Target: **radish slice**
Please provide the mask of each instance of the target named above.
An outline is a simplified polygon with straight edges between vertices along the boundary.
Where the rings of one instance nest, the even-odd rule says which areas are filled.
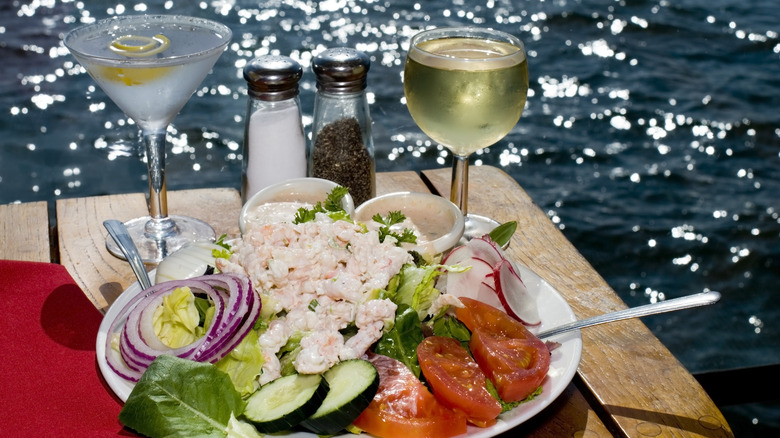
[[[470,265],[470,268],[462,272],[448,272],[446,278],[446,292],[458,296],[471,296],[480,283],[484,281],[486,275],[490,274],[493,270],[492,266],[483,260],[474,258],[472,258],[457,265],[465,267]]]
[[[504,307],[501,302],[498,294],[496,290],[492,285],[493,283],[491,278],[489,285],[487,282],[482,282],[478,287],[475,299],[476,299],[492,306],[500,310],[504,310]]]
[[[491,240],[488,236],[471,239],[467,244],[454,248],[441,262],[448,265],[471,266],[469,270],[462,272],[449,272],[439,280],[438,286],[441,291],[458,297],[466,297],[476,299],[503,311],[526,325],[536,325],[541,323],[535,297],[531,295],[501,248]]]
[[[459,265],[463,262],[470,259],[473,255],[473,252],[467,243],[457,247],[451,250],[443,259],[441,263],[448,265]]]
[[[475,299],[486,303],[503,310],[503,307],[495,290],[493,278],[493,267],[485,261],[475,257],[457,263],[461,266],[470,266],[470,269],[463,272],[448,272],[445,278],[446,282],[443,292],[459,297],[466,297]]]
[[[526,325],[539,325],[541,321],[536,303],[536,298],[531,295],[520,277],[516,272],[509,260],[502,260],[495,269],[496,290],[499,299],[509,315],[519,320]]]
[[[492,266],[496,267],[500,262],[506,258],[502,250],[488,237],[484,237],[482,238],[475,238],[468,242],[466,246],[470,249],[472,257],[483,259]]]

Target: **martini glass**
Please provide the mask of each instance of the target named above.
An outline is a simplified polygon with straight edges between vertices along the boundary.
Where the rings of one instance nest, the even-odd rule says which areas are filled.
[[[404,71],[404,89],[408,110],[420,129],[435,141],[449,149],[453,154],[453,171],[451,185],[450,200],[457,205],[465,216],[464,240],[483,236],[500,224],[496,221],[487,217],[468,213],[468,168],[470,155],[478,150],[496,143],[510,132],[520,118],[526,101],[528,86],[527,60],[523,43],[513,35],[489,29],[466,27],[462,28],[440,28],[423,31],[412,37]]]
[[[140,127],[145,147],[150,192],[149,201],[149,215],[124,222],[144,261],[148,263],[156,263],[188,242],[200,240],[214,240],[214,230],[205,222],[189,217],[168,214],[165,169],[165,154],[166,132],[168,126],[203,80],[225,49],[232,35],[229,28],[219,23],[199,18],[171,15],[140,15],[109,18],[73,30],[64,37],[64,43],[70,52],[120,109]],[[108,250],[117,257],[125,258],[112,238],[108,237],[105,242]]]

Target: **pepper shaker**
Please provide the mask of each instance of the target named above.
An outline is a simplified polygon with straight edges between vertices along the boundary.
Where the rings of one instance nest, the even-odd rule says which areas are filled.
[[[289,57],[268,55],[256,58],[245,66],[243,74],[248,86],[248,104],[245,128],[243,153],[241,194],[243,203],[259,190],[272,184],[293,178],[305,177],[307,173],[306,142],[303,131],[298,84],[302,76],[302,68],[299,63]]]
[[[331,180],[347,188],[358,205],[375,196],[375,171],[374,148],[371,132],[371,121],[366,94],[367,74],[370,67],[370,60],[364,53],[350,48],[333,48],[323,52],[314,58],[312,68],[316,76],[317,88],[314,105],[311,143],[309,151],[309,176]]]

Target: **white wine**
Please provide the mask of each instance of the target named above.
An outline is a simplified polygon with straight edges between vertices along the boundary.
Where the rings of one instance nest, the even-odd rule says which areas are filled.
[[[518,122],[526,101],[528,85],[528,73],[525,52],[520,48],[504,42],[479,38],[454,37],[436,39],[420,42],[410,48],[404,71],[404,88],[408,108],[414,120],[423,131],[434,140],[451,149],[455,155],[465,156],[495,143],[506,135]]]

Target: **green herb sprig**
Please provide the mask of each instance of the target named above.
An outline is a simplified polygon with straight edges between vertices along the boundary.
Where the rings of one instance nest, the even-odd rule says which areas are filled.
[[[385,217],[378,213],[371,217],[374,221],[383,225],[378,231],[380,242],[384,242],[386,237],[391,236],[395,238],[399,246],[403,243],[411,243],[413,244],[417,242],[417,237],[411,229],[405,228],[400,234],[391,230],[392,226],[402,222],[407,218],[399,211],[392,211]]]
[[[492,241],[501,246],[508,244],[512,236],[515,232],[517,227],[517,221],[511,221],[502,224],[497,227],[490,232],[489,235]]]
[[[299,208],[296,213],[293,224],[299,224],[314,221],[317,213],[322,213],[327,214],[332,220],[344,220],[352,223],[351,218],[343,208],[341,204],[342,199],[349,193],[348,188],[341,186],[335,186],[328,194],[324,202],[318,202],[311,210],[303,207]]]

